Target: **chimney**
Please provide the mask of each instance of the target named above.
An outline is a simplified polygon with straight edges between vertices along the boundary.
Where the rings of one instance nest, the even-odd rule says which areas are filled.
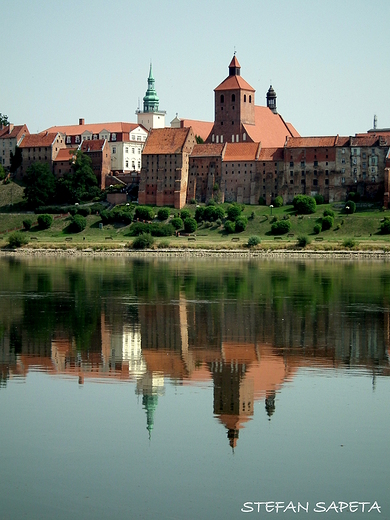
[[[14,128],[14,124],[10,123],[9,124],[9,134],[11,134]]]
[[[80,118],[79,120],[79,124],[80,126],[85,124],[85,122],[84,118]]]

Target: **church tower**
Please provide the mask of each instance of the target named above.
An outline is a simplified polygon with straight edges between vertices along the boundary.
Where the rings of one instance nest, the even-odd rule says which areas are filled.
[[[150,67],[148,79],[148,87],[145,95],[143,99],[143,111],[141,112],[139,108],[136,112],[138,125],[139,124],[143,125],[148,130],[155,128],[165,128],[165,111],[159,111],[159,99],[155,87],[155,80],[152,71],[152,63]]]
[[[277,109],[276,102],[277,96],[275,91],[272,86],[271,84],[270,86],[266,96],[267,107],[271,109],[274,114],[277,114]]]

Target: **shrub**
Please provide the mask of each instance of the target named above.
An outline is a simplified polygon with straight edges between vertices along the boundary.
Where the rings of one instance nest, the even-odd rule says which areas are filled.
[[[249,248],[257,246],[261,241],[259,237],[254,235],[250,237],[249,236],[247,244]]]
[[[163,240],[160,242],[159,243],[157,247],[162,249],[169,248],[170,244],[171,243],[167,240]]]
[[[84,230],[87,224],[87,221],[85,217],[79,214],[75,214],[72,218],[70,223],[68,227],[69,231],[73,233],[78,233]]]
[[[203,215],[203,220],[208,221],[213,221],[217,218],[215,213],[216,211],[216,207],[212,205],[210,206],[205,207]]]
[[[291,227],[291,222],[288,220],[281,220],[283,221],[278,221],[273,223],[271,226],[271,230],[272,234],[276,235],[287,234]]]
[[[77,207],[73,206],[68,209],[69,214],[72,216],[76,215],[78,211]]]
[[[246,217],[242,216],[240,217],[238,217],[235,222],[235,230],[236,232],[240,232],[245,231],[248,221],[248,220]]]
[[[192,233],[196,231],[197,227],[197,223],[195,219],[190,217],[187,217],[184,221],[184,228],[185,232],[190,233]]]
[[[195,213],[195,219],[198,223],[202,221],[203,219],[204,212],[206,207],[200,206],[196,208]]]
[[[297,239],[297,245],[302,248],[309,244],[311,242],[308,236],[304,235],[299,235]]]
[[[258,204],[264,206],[266,205],[266,201],[265,198],[264,198],[260,196],[259,199],[258,203],[260,203]]]
[[[284,202],[283,203],[283,199],[282,196],[278,196],[274,199],[273,203],[274,207],[282,207]]]
[[[225,231],[229,234],[234,233],[235,231],[235,222],[230,220],[226,220],[224,225]]]
[[[230,205],[229,205],[227,209],[227,216],[228,220],[233,221],[234,221],[241,215],[242,209],[241,205],[237,204],[238,203],[234,203]]]
[[[223,220],[225,216],[225,212],[223,208],[224,207],[218,206],[214,209],[215,220],[219,220],[217,219]]]
[[[255,213],[256,212],[252,211],[250,217],[252,221],[255,217]]]
[[[163,221],[167,220],[170,214],[170,210],[167,208],[162,208],[158,210],[157,216],[158,220]]]
[[[348,201],[352,201],[356,203],[360,201],[361,197],[359,193],[355,192],[350,192],[348,195]]]
[[[147,233],[140,234],[142,235],[137,236],[135,240],[133,241],[132,246],[135,249],[142,249],[149,248],[153,245],[154,241],[154,239],[151,235]]]
[[[207,203],[206,205],[209,206],[214,206],[216,205],[216,201],[214,199],[210,199]],[[217,190],[214,191],[218,191],[218,187]]]
[[[314,197],[315,200],[317,205],[321,205],[324,204],[324,197],[321,195],[320,194],[316,194]]]
[[[115,206],[109,213],[109,218],[110,222],[121,222],[125,224],[128,224],[132,222],[133,218],[133,216],[132,211],[129,206],[125,205],[120,205],[122,206]]]
[[[222,224],[222,220],[218,218],[215,222],[215,224],[218,226],[216,227],[220,227]]]
[[[322,225],[321,224],[317,224],[315,225],[313,230],[315,234],[319,234],[320,233],[322,229]]]
[[[178,230],[183,228],[183,220],[179,217],[174,217],[170,222],[175,229]]]
[[[47,214],[41,214],[43,215],[39,215],[37,219],[39,228],[43,230],[45,229],[49,229],[52,224],[53,220],[53,218],[51,215]]]
[[[110,220],[109,216],[109,212],[106,210],[104,210],[100,212],[100,216],[103,223],[104,224],[108,224]]]
[[[356,245],[356,241],[352,238],[348,238],[344,240],[343,243],[342,243],[345,248],[352,248]]]
[[[335,212],[333,210],[329,209],[325,209],[323,213],[323,217],[330,216],[334,218],[335,216]]]
[[[196,199],[194,198],[193,197],[190,201],[190,203],[191,205],[196,204]]]
[[[296,211],[300,214],[310,214],[315,213],[316,209],[316,202],[314,198],[306,195],[298,195],[294,197],[293,201],[293,205]]]
[[[134,218],[137,219],[137,218],[141,220],[153,220],[154,216],[154,212],[152,208],[147,206],[138,206],[137,208],[136,206]]]
[[[322,220],[322,227],[321,225],[322,231],[323,231],[333,228],[334,220],[332,216],[324,216]]]
[[[80,207],[79,209],[78,207],[77,214],[78,214],[85,217],[90,215],[91,214],[91,210],[90,207]]]
[[[23,226],[26,231],[30,230],[31,226],[32,226],[32,223],[31,219],[26,219],[24,220],[23,221]]]
[[[270,221],[271,224],[278,221],[279,220],[277,216],[273,216],[271,220]]]
[[[191,214],[189,210],[185,209],[184,209],[182,210],[181,211],[180,216],[183,221],[185,221],[185,219],[190,218],[191,218]]]
[[[7,239],[9,246],[14,248],[23,246],[24,245],[28,244],[29,241],[27,236],[21,232],[20,231],[16,231],[11,234],[7,237]]]
[[[154,223],[150,223],[136,222],[131,225],[130,231],[131,236],[139,236],[142,234],[149,234],[156,237],[172,236],[174,234],[175,230],[174,226],[170,223],[168,224]]]
[[[335,226],[334,231],[339,231],[337,230],[341,229],[341,224],[339,223]]]
[[[351,214],[355,213],[356,209],[356,205],[354,201],[350,200],[349,199],[346,203],[344,208],[347,214]]]
[[[384,222],[381,223],[380,228],[380,232],[383,234],[390,234],[390,220],[385,219]]]

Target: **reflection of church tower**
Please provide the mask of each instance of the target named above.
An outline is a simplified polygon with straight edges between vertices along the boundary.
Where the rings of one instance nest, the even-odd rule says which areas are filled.
[[[148,87],[145,95],[143,99],[143,110],[141,113],[140,109],[136,111],[138,122],[138,124],[142,124],[148,131],[152,128],[165,128],[165,111],[159,111],[159,99],[155,87],[155,80],[152,71],[152,64],[150,64],[150,68],[148,80]]]
[[[270,420],[275,411],[275,400],[276,396],[275,392],[268,392],[266,393],[265,406],[266,412]]]
[[[241,364],[233,362],[229,363],[217,362],[212,362],[211,368],[214,384],[214,413],[225,426],[228,431],[227,435],[230,446],[234,449],[236,445],[239,434],[239,430],[244,422],[248,421],[253,414],[254,389],[253,379],[246,378],[246,371],[245,364]]]
[[[146,412],[147,422],[147,429],[149,433],[149,438],[151,438],[151,433],[154,427],[154,417],[158,402],[158,396],[162,396],[165,392],[164,383],[164,377],[162,373],[154,372],[146,372],[143,377],[137,380],[136,395],[143,395],[142,404]]]
[[[147,421],[147,429],[149,433],[149,438],[151,438],[151,433],[153,429],[154,425],[154,414],[157,407],[158,401],[158,395],[151,395],[145,394],[142,399],[142,403],[143,407],[146,411]]]

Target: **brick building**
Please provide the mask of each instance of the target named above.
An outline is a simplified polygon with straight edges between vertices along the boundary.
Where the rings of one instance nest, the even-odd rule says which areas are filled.
[[[84,140],[80,146],[80,150],[91,159],[91,166],[98,180],[98,185],[100,189],[105,189],[105,180],[106,176],[110,175],[111,167],[111,156],[110,147],[107,139],[99,139],[97,140]]]
[[[0,129],[0,163],[5,169],[9,169],[11,165],[11,156],[15,154],[16,147],[19,146],[23,138],[27,135],[29,135],[29,131],[26,125],[16,125],[10,124]]]
[[[43,132],[38,134],[29,134],[24,137],[19,146],[21,150],[22,159],[22,163],[17,172],[17,177],[22,178],[29,167],[35,162],[46,163],[49,165],[51,171],[54,172],[54,167],[53,162],[56,158],[60,150],[66,148],[65,140],[65,136],[59,132],[53,133],[47,132]]]

